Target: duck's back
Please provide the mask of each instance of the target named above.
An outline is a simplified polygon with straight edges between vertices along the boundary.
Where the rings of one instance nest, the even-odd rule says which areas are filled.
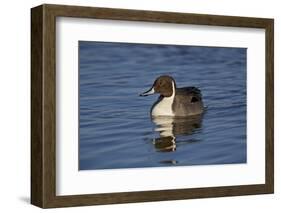
[[[198,88],[194,87],[186,87],[182,88],[177,88],[172,107],[174,112],[175,116],[184,116],[197,115],[202,113],[204,109],[201,92]]]

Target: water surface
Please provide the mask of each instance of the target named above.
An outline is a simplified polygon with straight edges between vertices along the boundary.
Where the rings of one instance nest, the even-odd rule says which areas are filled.
[[[79,85],[80,93],[79,114],[80,118],[79,129],[79,170],[170,166],[181,166],[219,164],[246,163],[246,48],[197,47],[191,46],[161,45],[114,43],[79,41]],[[165,74],[174,76],[178,87],[191,86],[199,87],[202,91],[204,103],[207,109],[203,115],[184,119],[160,118],[151,120],[149,114],[150,108],[158,96],[139,97],[140,93],[150,88],[154,80],[159,76]]]

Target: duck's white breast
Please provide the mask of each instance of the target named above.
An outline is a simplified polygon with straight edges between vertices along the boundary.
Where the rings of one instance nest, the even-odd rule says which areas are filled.
[[[172,106],[174,101],[175,93],[175,85],[173,81],[172,83],[172,87],[173,93],[172,91],[172,96],[168,97],[165,97],[155,105],[151,111],[151,115],[154,116],[174,116],[174,111],[173,113]]]
[[[152,116],[174,116],[173,110],[172,109],[172,105],[174,100],[174,96],[170,96],[172,97],[165,97],[154,106],[151,112]]]

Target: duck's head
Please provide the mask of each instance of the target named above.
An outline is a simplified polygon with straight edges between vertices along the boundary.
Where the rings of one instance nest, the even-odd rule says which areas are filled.
[[[157,93],[158,93],[164,97],[171,97],[174,93],[176,86],[175,80],[170,76],[166,75],[165,75],[158,77],[154,82],[154,83],[151,88],[147,91],[139,95],[142,96],[146,96],[151,95]]]

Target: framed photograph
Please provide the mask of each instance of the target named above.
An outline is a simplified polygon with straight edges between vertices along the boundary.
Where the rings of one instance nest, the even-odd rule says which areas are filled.
[[[274,19],[194,14],[56,5],[42,5],[31,9],[31,137],[31,203],[43,208],[139,202],[260,194],[273,193],[274,188]]]

